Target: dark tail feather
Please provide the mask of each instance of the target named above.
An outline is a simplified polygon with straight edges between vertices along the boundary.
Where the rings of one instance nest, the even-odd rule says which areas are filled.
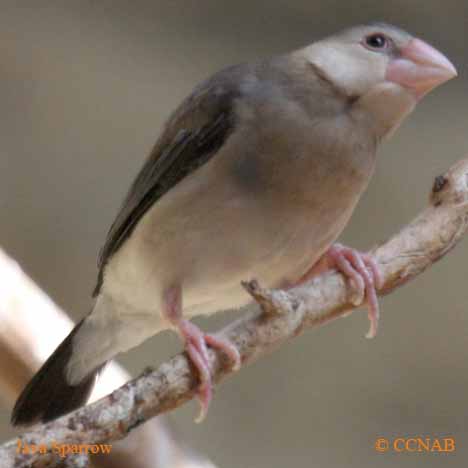
[[[96,369],[77,385],[73,386],[68,383],[65,375],[66,367],[71,357],[72,351],[72,340],[83,323],[83,319],[75,327],[33,377],[24,389],[15,404],[11,418],[11,423],[16,426],[32,424],[36,422],[47,422],[71,411],[83,405],[87,400],[93,388],[97,375],[103,366]]]

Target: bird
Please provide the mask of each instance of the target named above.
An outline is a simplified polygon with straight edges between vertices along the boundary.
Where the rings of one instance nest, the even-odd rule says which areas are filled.
[[[170,115],[149,156],[134,181],[108,233],[98,261],[98,275],[91,312],[80,321],[29,382],[17,400],[11,416],[11,424],[21,426],[50,421],[85,404],[96,379],[106,362],[165,329],[177,332],[199,377],[197,393],[200,404],[199,421],[205,417],[213,394],[207,350],[209,346],[224,354],[233,370],[240,368],[240,356],[235,346],[226,339],[203,331],[191,321],[192,317],[241,308],[252,301],[240,284],[244,279],[257,278],[268,288],[289,288],[313,278],[320,265],[342,272],[351,290],[361,294],[368,307],[370,323],[369,338],[376,335],[379,311],[376,292],[383,281],[378,267],[369,255],[336,243],[375,170],[377,149],[388,139],[428,92],[457,75],[454,65],[443,54],[424,41],[395,26],[376,22],[348,28],[288,53],[225,68],[194,88],[193,92]]]

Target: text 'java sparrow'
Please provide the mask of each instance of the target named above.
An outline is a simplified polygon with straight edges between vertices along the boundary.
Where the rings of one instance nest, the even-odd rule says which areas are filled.
[[[377,289],[381,278],[377,266],[365,255],[341,245],[332,245],[347,223],[374,170],[377,147],[402,121],[428,91],[457,75],[455,68],[443,55],[428,44],[395,27],[378,23],[351,28],[294,52],[255,63],[242,64],[225,69],[198,86],[170,117],[149,157],[134,182],[112,226],[101,254],[93,311],[78,324],[27,385],[13,408],[12,423],[18,425],[51,420],[84,404],[103,363],[165,329],[175,329],[184,341],[187,353],[199,373],[200,420],[206,413],[213,388],[207,359],[207,344],[226,353],[235,368],[240,366],[239,354],[233,344],[204,333],[188,319],[246,305],[250,299],[239,282],[256,277],[266,287],[283,287],[299,284],[317,271],[319,262],[338,269],[350,279],[350,285],[367,299],[371,324],[369,336],[375,335],[378,317]]]

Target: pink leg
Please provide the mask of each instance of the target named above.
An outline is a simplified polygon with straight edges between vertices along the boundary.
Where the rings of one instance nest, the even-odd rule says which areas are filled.
[[[376,290],[382,286],[383,280],[381,273],[378,266],[371,256],[340,244],[333,244],[326,253],[301,279],[299,283],[307,281],[316,275],[330,268],[335,268],[352,281],[355,290],[359,297],[366,297],[368,306],[368,314],[370,322],[370,328],[366,336],[368,338],[372,338],[376,335],[379,317],[379,307]]]
[[[237,348],[228,341],[215,336],[203,333],[196,325],[183,318],[182,313],[182,295],[180,286],[169,288],[165,296],[165,306],[164,315],[177,330],[185,342],[185,346],[187,354],[199,373],[200,381],[200,386],[197,392],[201,407],[196,422],[201,422],[206,416],[212,397],[212,380],[210,371],[207,344],[214,348],[217,348],[226,354],[232,363],[232,368],[237,371],[240,367],[240,357]]]

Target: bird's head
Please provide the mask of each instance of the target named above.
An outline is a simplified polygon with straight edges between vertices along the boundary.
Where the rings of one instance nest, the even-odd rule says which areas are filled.
[[[303,50],[307,61],[316,68],[319,73],[337,89],[355,102],[358,109],[367,110],[380,123],[382,136],[392,131],[414,107],[417,102],[432,89],[456,76],[456,69],[444,55],[425,42],[396,27],[387,24],[376,23],[354,27],[315,43]]]

